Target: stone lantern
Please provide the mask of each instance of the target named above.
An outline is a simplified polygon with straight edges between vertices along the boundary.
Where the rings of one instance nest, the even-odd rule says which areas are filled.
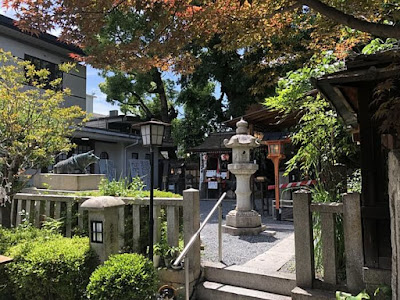
[[[123,236],[123,227],[124,221],[123,210],[125,205],[124,201],[117,197],[102,196],[100,197],[92,197],[82,203],[81,208],[84,210],[88,210],[89,232],[90,244],[99,257],[100,261],[104,262],[110,255],[118,253],[123,245],[123,241],[120,236]]]
[[[232,148],[233,155],[232,164],[228,164],[228,170],[236,176],[236,183],[237,187],[235,192],[236,194],[237,204],[235,210],[230,211],[226,217],[226,225],[224,225],[224,232],[233,235],[256,235],[263,231],[266,227],[261,224],[261,218],[260,214],[253,210],[251,200],[250,178],[258,169],[258,165],[254,163],[250,162],[250,150],[257,147],[260,145],[257,139],[253,136],[248,134],[248,123],[242,119],[237,124],[236,135],[232,136],[229,140],[225,139],[224,143],[227,148]]]

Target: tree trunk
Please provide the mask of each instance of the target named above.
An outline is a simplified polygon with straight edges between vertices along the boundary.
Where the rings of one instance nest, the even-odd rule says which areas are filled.
[[[165,89],[164,84],[161,77],[161,73],[157,68],[153,68],[152,70],[152,74],[153,80],[156,84],[156,87],[157,85],[156,91],[160,98],[161,106],[161,118],[163,122],[168,123],[171,121],[168,114],[168,104],[167,97]]]

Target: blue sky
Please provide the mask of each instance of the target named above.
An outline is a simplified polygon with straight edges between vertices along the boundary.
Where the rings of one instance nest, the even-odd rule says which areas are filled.
[[[87,73],[86,92],[91,95],[95,95],[94,103],[93,108],[94,113],[97,113],[107,115],[110,110],[114,110],[118,109],[118,105],[113,105],[105,101],[106,95],[101,92],[99,88],[99,84],[105,80],[100,76],[98,74],[99,70],[95,69],[89,65],[87,67]]]

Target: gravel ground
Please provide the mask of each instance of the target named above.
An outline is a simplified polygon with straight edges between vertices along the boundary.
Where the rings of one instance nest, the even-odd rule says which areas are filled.
[[[248,261],[265,252],[284,238],[293,233],[293,223],[286,221],[274,221],[271,216],[261,218],[264,225],[267,225],[267,230],[271,230],[276,231],[276,235],[272,238],[262,234],[255,236],[232,236],[227,234],[223,234],[223,239],[222,252],[223,262],[227,265],[240,265]],[[218,209],[212,217],[201,233],[201,241],[204,246],[204,251],[202,251],[202,261],[209,261],[218,262]],[[201,222],[202,222],[215,204],[215,200],[200,200]],[[235,207],[235,201],[228,200],[224,200],[222,205],[223,215],[223,224],[225,224],[225,215]]]

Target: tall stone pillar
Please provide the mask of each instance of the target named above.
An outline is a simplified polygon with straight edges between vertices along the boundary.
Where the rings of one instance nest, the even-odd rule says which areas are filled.
[[[233,235],[256,235],[263,231],[266,227],[261,225],[261,216],[256,211],[252,210],[251,198],[250,179],[251,175],[255,173],[258,169],[258,165],[250,162],[250,151],[251,149],[259,146],[259,143],[255,137],[247,134],[248,132],[248,123],[242,119],[235,125],[237,126],[236,135],[232,136],[230,140],[224,140],[224,143],[227,148],[232,148],[233,155],[232,164],[228,164],[228,170],[236,176],[236,182],[237,188],[235,192],[236,194],[237,204],[236,209],[229,212],[226,217],[226,223],[223,227],[224,232]]]

